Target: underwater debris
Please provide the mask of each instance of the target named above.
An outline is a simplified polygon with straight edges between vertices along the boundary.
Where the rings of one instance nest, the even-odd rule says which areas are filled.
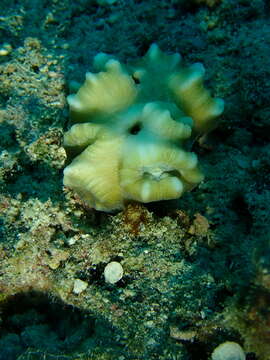
[[[88,283],[79,279],[75,279],[74,283],[73,292],[74,293],[78,295],[79,294],[83,292],[88,287]]]

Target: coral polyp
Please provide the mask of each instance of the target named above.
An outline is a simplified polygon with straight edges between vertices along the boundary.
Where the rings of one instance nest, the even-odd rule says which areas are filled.
[[[154,43],[142,59],[126,66],[104,53],[98,54],[94,60],[94,66],[99,73],[87,73],[85,81],[77,93],[68,97],[72,120],[79,123],[72,126],[64,137],[64,145],[69,154],[77,155],[64,171],[64,184],[79,194],[84,201],[97,210],[109,211],[123,208],[127,201],[133,200],[144,203],[178,198],[186,191],[191,189],[203,179],[203,175],[199,169],[197,155],[189,150],[188,140],[195,134],[207,133],[215,127],[217,117],[223,112],[223,100],[212,98],[203,85],[204,68],[202,64],[195,64],[187,68],[181,64],[180,54],[166,55]]]

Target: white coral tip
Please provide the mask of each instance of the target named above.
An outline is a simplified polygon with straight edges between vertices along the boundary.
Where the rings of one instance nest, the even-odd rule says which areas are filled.
[[[118,73],[121,69],[121,65],[119,61],[114,59],[110,59],[110,61],[109,59],[105,65],[106,70],[111,71],[109,70],[114,71],[118,71]]]
[[[150,58],[154,60],[155,59],[157,58],[160,52],[160,50],[157,44],[153,43],[150,47],[147,53],[147,56],[148,54]]]
[[[86,77],[86,81],[90,83],[98,82],[97,81],[97,76],[94,74],[90,72],[87,72],[85,76]]]
[[[215,107],[213,109],[213,114],[214,116],[218,116],[223,113],[224,109],[224,101],[222,99],[218,98],[216,98],[215,101]]]
[[[67,97],[67,101],[69,105],[72,110],[80,110],[82,108],[82,104],[81,103],[78,99],[76,95],[72,94]]]
[[[195,63],[189,67],[197,74],[198,77],[203,77],[205,73],[205,68],[202,63],[198,63],[200,62],[196,63]]]

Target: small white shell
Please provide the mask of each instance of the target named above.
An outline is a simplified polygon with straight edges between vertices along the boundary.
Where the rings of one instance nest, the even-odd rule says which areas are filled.
[[[104,273],[105,280],[107,283],[114,284],[120,280],[123,276],[123,269],[122,265],[119,262],[113,261],[109,263],[105,266]]]
[[[245,360],[246,358],[245,354],[241,346],[238,343],[228,341],[221,344],[217,347],[214,350],[211,356],[211,360]]]

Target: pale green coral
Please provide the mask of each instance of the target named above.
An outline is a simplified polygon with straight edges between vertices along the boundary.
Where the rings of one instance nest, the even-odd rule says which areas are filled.
[[[87,73],[85,82],[76,94],[68,97],[73,122],[83,122],[73,125],[64,138],[64,145],[69,153],[79,154],[64,171],[64,184],[73,189],[91,206],[99,210],[109,211],[122,208],[127,200],[147,202],[177,198],[202,180],[203,176],[198,167],[197,155],[185,149],[185,144],[193,133],[204,133],[214,128],[217,116],[223,112],[223,100],[213,99],[203,85],[204,67],[200,64],[195,64],[188,68],[181,66],[179,54],[166,55],[154,44],[141,60],[125,66],[106,54],[98,54],[93,63],[99,73]]]

